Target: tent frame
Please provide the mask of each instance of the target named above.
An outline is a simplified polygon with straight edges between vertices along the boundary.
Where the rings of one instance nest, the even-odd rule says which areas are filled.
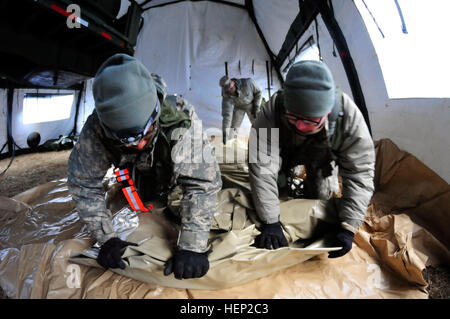
[[[349,49],[344,35],[337,21],[334,16],[334,12],[331,0],[299,0],[300,11],[292,23],[277,57],[275,67],[280,69],[301,38],[308,29],[313,21],[317,19],[318,14],[320,14],[331,37],[339,52],[340,58],[347,76],[354,100],[356,104],[362,113],[371,135],[372,135],[370,122],[364,96],[356,68]]]

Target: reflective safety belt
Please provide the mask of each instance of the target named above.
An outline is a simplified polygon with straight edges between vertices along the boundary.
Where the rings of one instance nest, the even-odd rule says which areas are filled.
[[[116,177],[116,181],[120,183],[124,183],[128,182],[128,186],[121,188],[128,202],[133,210],[139,212],[148,212],[153,209],[153,204],[151,204],[147,207],[145,207],[136,190],[133,181],[130,177],[128,169],[119,170],[121,169],[116,169],[115,172]]]

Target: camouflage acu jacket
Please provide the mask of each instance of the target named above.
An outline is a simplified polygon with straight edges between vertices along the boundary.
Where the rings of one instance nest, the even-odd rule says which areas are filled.
[[[168,136],[169,142],[170,158],[168,163],[166,158],[158,158],[163,152],[158,151],[165,139],[161,136],[163,129],[159,134],[152,160],[148,161],[150,151],[144,150],[134,155],[135,166],[145,166],[142,161],[154,167],[157,172],[161,167],[168,168],[170,172],[165,189],[172,190],[180,187],[183,195],[178,213],[181,220],[181,227],[178,240],[178,248],[198,252],[204,252],[207,248],[207,241],[213,217],[217,207],[217,200],[216,195],[222,185],[219,167],[215,158],[211,153],[210,145],[201,127],[201,122],[198,118],[192,106],[184,99],[169,95],[160,105],[169,105],[172,100],[172,107],[187,114],[191,120],[191,127],[171,130],[173,136]],[[118,147],[112,147],[105,136],[97,115],[95,111],[88,118],[81,132],[79,140],[71,152],[68,165],[68,185],[77,210],[82,221],[87,224],[88,230],[97,238],[99,245],[116,236],[111,223],[112,216],[105,202],[105,190],[102,182],[106,173],[111,166],[117,167],[130,159],[130,155],[125,152]]]

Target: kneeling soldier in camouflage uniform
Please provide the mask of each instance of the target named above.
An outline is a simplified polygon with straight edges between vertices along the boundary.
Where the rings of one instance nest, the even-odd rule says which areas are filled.
[[[300,165],[305,165],[307,176],[304,183],[304,188],[292,197],[328,200],[327,204],[339,219],[339,224],[332,232],[343,249],[329,253],[330,258],[343,256],[351,250],[354,235],[363,221],[374,190],[375,151],[373,142],[361,112],[349,96],[336,89],[331,72],[324,63],[315,61],[302,61],[294,64],[289,70],[282,90],[278,91],[262,109],[253,127],[254,129],[250,137],[249,156],[249,176],[256,210],[263,223],[261,234],[256,240],[256,247],[271,249],[288,246],[280,222],[279,192],[283,190],[282,180],[291,181],[296,175],[293,170]],[[333,193],[339,193],[337,168],[342,178],[342,198],[333,198]],[[285,183],[291,191],[296,185]],[[279,132],[278,136],[274,137],[269,131]],[[256,152],[256,146],[261,147]]]
[[[133,57],[123,54],[116,54],[108,59],[99,69],[94,80],[93,91],[95,102],[95,110],[88,118],[83,128],[78,142],[70,155],[68,169],[68,180],[69,188],[81,219],[96,238],[101,246],[97,261],[105,268],[126,268],[121,258],[121,250],[128,245],[135,245],[118,238],[112,226],[112,216],[105,203],[105,193],[102,181],[110,166],[128,170],[143,201],[165,194],[176,188],[181,188],[183,195],[178,213],[181,220],[181,229],[179,234],[176,253],[166,264],[164,272],[168,276],[172,271],[177,279],[203,277],[210,267],[206,253],[208,235],[217,204],[216,194],[221,188],[220,170],[214,156],[207,160],[194,161],[186,156],[193,156],[178,144],[184,143],[190,146],[194,128],[199,121],[195,111],[184,99],[174,96],[166,96],[165,83],[156,75],[150,74],[143,64]],[[204,155],[211,150],[205,135],[201,134],[200,141]],[[175,141],[171,135],[178,130],[179,135]]]

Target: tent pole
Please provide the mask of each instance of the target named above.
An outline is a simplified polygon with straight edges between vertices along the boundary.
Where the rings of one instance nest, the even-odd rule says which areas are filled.
[[[271,93],[270,78],[269,61],[266,61],[266,69],[267,77],[268,93],[268,100],[271,101]]]
[[[79,110],[83,93],[85,89],[85,81],[83,81],[77,98],[76,108],[75,112],[74,125],[73,129],[69,135],[76,135],[77,133],[77,123],[79,115]]]
[[[10,87],[8,88],[7,97],[7,136],[8,152],[8,156],[10,156],[13,154],[14,140],[12,136],[12,114],[13,104],[14,88]]]
[[[344,35],[340,27],[335,18],[331,8],[328,6],[327,1],[321,1],[319,5],[320,9],[320,13],[323,20],[332,39],[336,45],[349,82],[354,100],[356,104],[362,113],[371,135],[372,133],[367,109],[362,89],[360,83],[357,71],[352,58]]]
[[[11,156],[11,159],[9,163],[5,169],[0,173],[0,178],[4,175],[11,165],[14,159],[15,155],[15,143],[12,136],[12,127],[11,123],[12,119],[12,112],[13,100],[14,88],[11,86],[9,86],[7,94],[7,136],[8,138],[7,142],[8,146],[8,156]],[[3,151],[3,146],[2,149]]]
[[[300,39],[309,27],[316,17],[319,12],[316,2],[316,0],[308,0],[300,3],[299,12],[294,20],[291,25],[285,37],[285,39],[276,59],[275,58],[276,63],[275,65],[281,68],[291,52],[295,47]]]

